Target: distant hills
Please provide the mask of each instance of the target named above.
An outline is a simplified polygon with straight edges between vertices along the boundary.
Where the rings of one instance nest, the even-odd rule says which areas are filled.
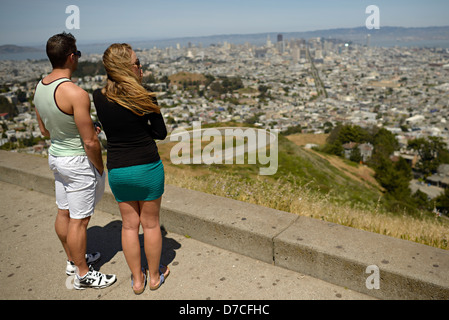
[[[192,37],[175,38],[152,40],[138,40],[130,41],[134,47],[139,48],[165,47],[174,46],[178,43],[183,46],[200,43],[204,46],[226,42],[237,44],[243,44],[247,42],[256,45],[264,45],[269,37],[274,44],[277,40],[277,35],[282,34],[284,40],[297,39],[307,39],[319,37],[326,39],[333,39],[365,44],[368,34],[371,36],[371,45],[380,45],[387,44],[392,45],[410,42],[431,41],[436,42],[449,43],[449,26],[435,27],[425,27],[413,28],[382,26],[378,30],[374,29],[370,30],[364,27],[348,28],[329,29],[301,32],[272,32],[252,34],[229,34]],[[9,54],[33,52],[43,52],[42,45],[39,47],[28,47],[9,44],[7,45],[0,45],[0,54]],[[79,38],[79,43],[82,44],[83,40]],[[104,48],[100,51],[103,52]]]
[[[35,52],[39,52],[43,50],[34,47],[30,47],[20,46],[8,44],[9,45],[0,45],[0,54],[11,54],[18,53]]]
[[[364,39],[368,34],[373,35],[379,38],[387,39],[410,40],[449,40],[449,26],[441,27],[428,27],[412,28],[381,26],[380,29],[374,29],[370,30],[365,27],[332,29],[306,32],[285,33],[286,36],[291,36],[307,38],[316,37],[333,38],[337,38],[351,40],[362,38]]]
[[[393,41],[404,42],[415,41],[445,40],[449,41],[449,26],[443,27],[408,28],[400,27],[387,27],[389,26],[378,29],[374,29],[370,30],[365,27],[352,28],[346,29],[339,29],[321,30],[303,33],[299,34],[306,38],[315,37],[332,38],[356,42],[365,41],[368,34],[371,35],[371,39],[378,42]],[[298,36],[299,33],[294,33],[292,35]],[[290,34],[285,34],[289,36]]]
[[[237,44],[243,44],[247,42],[256,45],[264,45],[267,41],[267,35],[274,44],[277,40],[277,35],[282,34],[284,40],[297,39],[307,39],[319,37],[327,39],[335,39],[339,40],[365,44],[368,33],[371,37],[371,44],[375,45],[377,44],[401,42],[438,41],[449,42],[449,26],[437,27],[428,27],[412,28],[381,26],[381,29],[374,29],[370,30],[365,27],[330,29],[301,32],[274,32],[251,34],[229,34],[194,37],[190,37],[166,39],[141,41],[132,41],[133,45],[143,48],[156,46],[161,47],[175,46],[176,44],[185,45],[189,43],[196,44],[200,43],[204,46],[226,42]]]

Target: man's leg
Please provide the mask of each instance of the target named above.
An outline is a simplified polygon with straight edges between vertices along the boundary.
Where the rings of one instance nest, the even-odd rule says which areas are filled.
[[[67,244],[67,238],[68,228],[70,220],[69,214],[69,210],[59,209],[58,210],[58,211],[55,222],[55,230],[59,239],[60,240],[65,251],[67,256],[67,260],[72,261],[72,259],[69,248]]]
[[[85,253],[86,255],[87,233],[87,226],[91,217],[89,217],[82,219],[70,219],[68,227],[67,240],[67,245],[73,261],[75,265],[78,269],[78,274],[81,278],[90,270],[86,262]]]

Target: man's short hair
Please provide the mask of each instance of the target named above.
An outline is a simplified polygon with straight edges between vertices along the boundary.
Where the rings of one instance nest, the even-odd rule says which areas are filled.
[[[59,68],[63,67],[69,55],[77,50],[75,37],[70,33],[63,32],[53,36],[47,41],[46,50],[47,55],[51,63],[53,68]]]

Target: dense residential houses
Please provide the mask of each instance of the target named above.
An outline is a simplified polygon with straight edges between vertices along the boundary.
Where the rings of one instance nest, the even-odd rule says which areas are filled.
[[[408,141],[417,137],[440,136],[449,146],[449,49],[393,47],[388,48],[349,44],[339,41],[316,38],[308,40],[301,39],[283,40],[283,44],[273,43],[268,39],[266,45],[257,47],[248,43],[241,45],[225,43],[203,47],[199,45],[179,46],[166,48],[136,49],[144,70],[144,75],[157,80],[166,79],[183,73],[191,76],[191,83],[159,81],[147,83],[157,94],[169,131],[177,127],[189,127],[194,120],[204,123],[249,122],[263,128],[284,131],[291,127],[300,127],[302,132],[317,133],[327,132],[339,123],[357,125],[363,127],[377,126],[386,128],[395,134],[401,146],[403,155],[413,158],[413,154],[405,154]],[[18,108],[19,116],[13,117],[4,112],[0,114],[1,144],[20,139],[40,136],[31,102],[34,88],[38,79],[52,70],[49,61],[0,61],[0,95]],[[238,77],[242,82],[242,88],[217,95],[210,94],[214,83]],[[89,92],[103,86],[106,77],[100,74],[72,80]],[[360,145],[360,152],[365,159],[372,151],[370,145]],[[28,147],[29,152],[46,152],[42,142],[34,147]],[[82,58],[91,61],[101,61],[101,54],[92,54]],[[213,81],[208,83],[197,79],[199,75],[210,77]]]

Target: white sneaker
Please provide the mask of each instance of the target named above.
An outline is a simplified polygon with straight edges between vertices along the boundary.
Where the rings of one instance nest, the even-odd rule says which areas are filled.
[[[78,290],[83,290],[89,288],[94,288],[98,289],[101,288],[105,288],[115,283],[117,279],[115,275],[111,274],[107,275],[95,270],[90,265],[88,273],[85,276],[81,278],[77,275],[75,276],[74,283],[74,288]]]
[[[88,266],[95,263],[100,259],[101,255],[99,252],[95,252],[95,253],[85,255],[86,259],[86,262]],[[66,272],[66,273],[68,276],[75,275],[76,273],[76,267],[73,261],[67,261]]]

